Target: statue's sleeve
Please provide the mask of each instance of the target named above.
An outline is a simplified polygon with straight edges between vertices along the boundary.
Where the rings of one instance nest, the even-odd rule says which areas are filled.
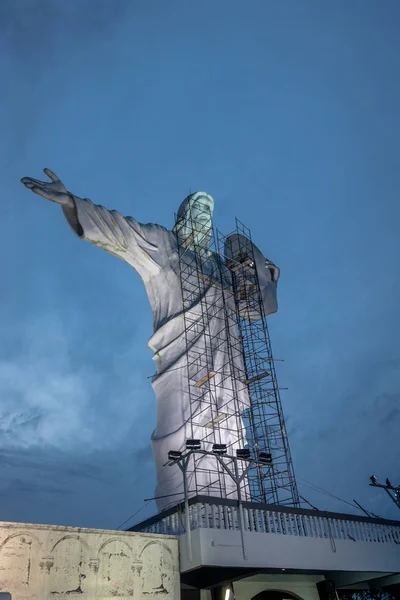
[[[154,230],[158,227],[154,225],[143,225],[139,223],[132,217],[123,217],[118,211],[109,210],[86,199],[82,199],[71,194],[75,204],[74,208],[62,206],[65,217],[72,229],[80,239],[85,239],[93,244],[122,259],[135,268],[142,277],[146,278],[159,272],[157,236]]]

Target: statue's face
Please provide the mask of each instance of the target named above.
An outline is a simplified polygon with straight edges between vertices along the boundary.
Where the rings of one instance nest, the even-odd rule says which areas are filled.
[[[192,221],[194,229],[199,232],[205,233],[209,230],[211,234],[212,224],[212,211],[210,206],[205,204],[201,200],[197,200],[190,206],[190,220]]]
[[[197,192],[187,197],[180,207],[178,212],[179,234],[182,244],[186,244],[189,239],[188,247],[195,245],[201,248],[208,249],[210,240],[212,237],[212,215],[214,206],[214,202],[211,196],[203,192]]]

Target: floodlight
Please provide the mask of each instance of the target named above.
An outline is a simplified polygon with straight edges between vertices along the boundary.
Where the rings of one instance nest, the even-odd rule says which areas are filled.
[[[180,459],[182,456],[182,452],[172,450],[168,452],[168,459],[173,461],[176,460]]]
[[[226,444],[213,444],[212,448],[212,452],[215,454],[221,455],[226,454],[227,450],[227,448]]]
[[[236,450],[236,454],[237,458],[243,459],[246,460],[250,459],[250,450],[247,448],[243,448],[245,449],[238,449]]]
[[[370,478],[371,481],[373,485],[375,485],[377,481],[377,480],[376,476],[372,475]]]
[[[260,462],[268,464],[272,464],[272,456],[270,453],[260,452],[258,458]]]
[[[191,450],[199,450],[201,447],[201,443],[199,439],[187,439],[186,442],[186,449]]]

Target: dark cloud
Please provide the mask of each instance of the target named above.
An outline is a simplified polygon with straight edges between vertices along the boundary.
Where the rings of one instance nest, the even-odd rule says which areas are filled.
[[[378,363],[378,367],[385,367],[393,369],[400,369],[400,359],[390,359],[386,361],[381,363]]]
[[[151,451],[149,447],[140,448],[134,453],[128,439],[117,451],[72,454],[49,448],[33,451],[23,450],[2,450],[0,460],[0,508],[3,520],[104,527],[116,528],[122,520],[144,505],[144,497],[153,497],[154,471],[149,461]],[[145,515],[154,510],[154,504],[149,504]],[[144,491],[141,495],[133,492],[139,487]]]
[[[71,44],[81,41],[82,37],[91,42],[93,37],[97,38],[105,33],[109,35],[113,27],[119,24],[134,7],[134,3],[128,0],[120,0],[116,3],[111,0],[82,0],[65,3],[61,0],[21,0],[17,3],[10,0],[3,0],[0,5],[0,27],[2,46],[8,50],[12,58],[19,60],[25,64],[29,51],[31,59],[36,58],[42,61],[42,67],[46,65],[57,44],[57,38],[62,30],[69,35]]]
[[[371,424],[375,422],[378,425],[385,425],[390,424],[395,426],[400,417],[400,392],[397,393],[393,392],[387,392],[379,395],[370,406],[360,411],[360,416]]]

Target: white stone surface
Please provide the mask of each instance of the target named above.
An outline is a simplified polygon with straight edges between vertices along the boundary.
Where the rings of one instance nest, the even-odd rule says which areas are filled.
[[[87,599],[106,600],[112,599],[131,600],[162,598],[166,600],[180,600],[180,585],[178,547],[178,540],[172,536],[66,527],[0,522],[0,592],[10,592],[13,600]]]

